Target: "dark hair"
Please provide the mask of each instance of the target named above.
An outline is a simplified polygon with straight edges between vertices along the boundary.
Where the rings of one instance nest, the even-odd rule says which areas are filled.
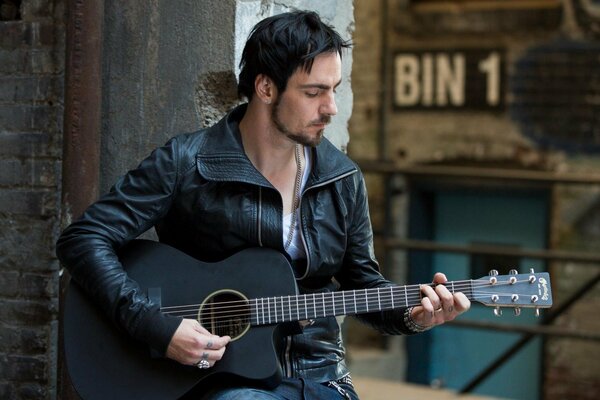
[[[254,84],[256,77],[260,74],[264,74],[273,80],[279,92],[285,91],[289,77],[299,68],[310,73],[314,59],[319,55],[326,52],[338,52],[342,57],[342,49],[350,47],[350,43],[343,40],[339,34],[330,26],[324,23],[316,13],[311,11],[295,11],[270,17],[261,21],[253,28],[245,45],[240,63],[241,72],[239,76],[238,91],[239,95],[245,96],[250,100],[254,93]]]

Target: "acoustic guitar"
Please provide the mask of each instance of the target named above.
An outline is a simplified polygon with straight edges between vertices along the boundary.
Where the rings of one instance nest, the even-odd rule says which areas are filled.
[[[419,305],[421,300],[420,284],[322,293],[299,294],[293,272],[286,258],[275,250],[254,248],[242,251],[223,261],[216,263],[201,262],[167,245],[147,240],[133,240],[118,253],[128,275],[139,283],[151,300],[160,304],[163,313],[196,319],[211,333],[233,337],[223,357],[213,368],[205,369],[181,365],[169,359],[152,357],[147,346],[131,339],[117,328],[82,291],[75,283],[71,282],[66,295],[64,313],[64,344],[66,364],[74,387],[82,399],[177,399],[199,385],[234,379],[242,383],[273,387],[281,381],[282,374],[277,355],[281,338],[299,328],[298,321],[334,316],[367,313]],[[494,275],[474,280],[445,282],[451,292],[462,292],[472,301],[493,307],[530,308],[548,308],[553,304],[548,273],[519,274],[513,271],[509,276]]]

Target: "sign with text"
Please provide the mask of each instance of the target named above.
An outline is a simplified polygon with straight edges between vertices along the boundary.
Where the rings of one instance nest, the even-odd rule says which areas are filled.
[[[452,109],[459,110],[482,109],[499,110],[504,108],[504,77],[505,51],[498,49],[467,49],[463,50],[405,51],[397,52],[394,57],[393,71],[394,77],[393,104],[396,109],[416,109],[423,110]]]

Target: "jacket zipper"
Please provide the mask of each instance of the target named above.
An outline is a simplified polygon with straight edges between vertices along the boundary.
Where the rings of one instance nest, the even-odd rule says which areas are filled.
[[[305,272],[303,276],[296,280],[301,280],[305,278],[308,274],[310,270],[310,257],[307,244],[305,240],[303,228],[303,223],[301,210],[302,200],[306,192],[315,188],[321,187],[351,175],[358,171],[355,169],[346,173],[307,188],[301,193],[300,199],[298,207],[299,212],[299,216],[300,234],[304,248],[306,256],[307,263]]]
[[[307,191],[319,187],[326,185],[337,180],[342,179],[355,173],[356,169],[354,170],[313,186],[306,188],[301,194],[298,206],[298,217],[299,231],[305,252],[307,261],[306,270],[304,276],[299,279],[302,279],[306,277],[310,269],[310,258],[308,250],[308,246],[304,236],[303,222],[302,217],[302,199]],[[291,356],[291,349],[292,337],[288,335],[285,339],[286,343],[284,355],[285,368],[284,375],[287,377],[293,377],[292,361]]]

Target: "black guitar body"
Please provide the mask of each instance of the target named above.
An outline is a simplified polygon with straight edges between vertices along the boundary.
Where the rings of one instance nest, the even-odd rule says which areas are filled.
[[[229,344],[223,358],[212,368],[204,370],[181,365],[168,359],[151,357],[148,347],[130,339],[116,328],[83,293],[76,284],[71,283],[66,296],[64,315],[64,335],[66,364],[74,386],[83,399],[175,399],[184,395],[193,388],[224,381],[229,382],[233,379],[270,387],[277,385],[282,375],[277,358],[278,351],[277,344],[282,335],[289,333],[290,326],[272,325],[253,327]],[[201,303],[214,292],[224,288],[239,292],[250,299],[265,296],[285,296],[298,294],[293,273],[286,259],[276,251],[264,249],[248,249],[220,263],[203,263],[168,246],[151,241],[134,240],[120,252],[120,258],[128,274],[145,289],[160,289],[161,307]]]

